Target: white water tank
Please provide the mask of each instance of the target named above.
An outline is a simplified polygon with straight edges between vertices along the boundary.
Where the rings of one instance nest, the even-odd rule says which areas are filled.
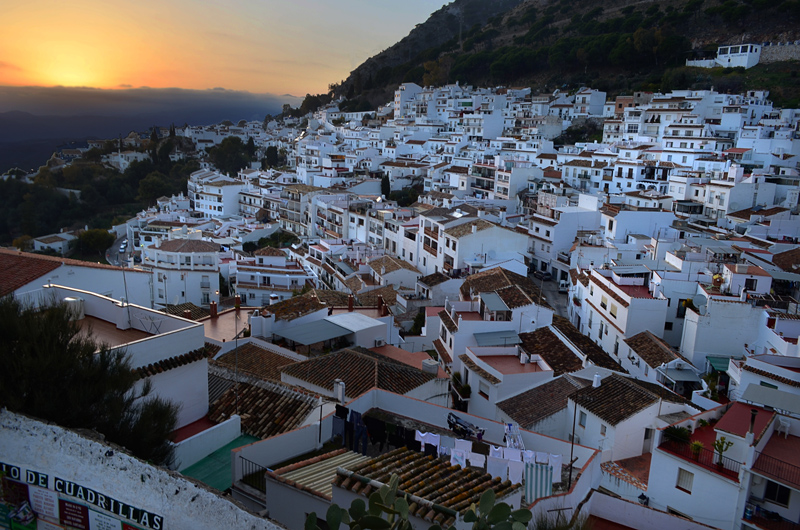
[[[77,297],[68,297],[64,299],[64,301],[69,315],[70,321],[76,321],[81,320],[85,317],[84,304],[84,299]]]
[[[425,372],[436,375],[438,372],[439,364],[436,360],[432,359],[424,359],[422,362],[422,370]]]

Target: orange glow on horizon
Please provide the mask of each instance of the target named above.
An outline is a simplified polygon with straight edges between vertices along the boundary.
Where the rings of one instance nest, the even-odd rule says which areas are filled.
[[[329,84],[346,78],[351,70],[366,59],[400,39],[417,23],[442,4],[441,0],[409,0],[389,13],[382,3],[347,0],[335,3],[319,0],[298,0],[294,2],[237,0],[199,5],[191,0],[139,0],[134,3],[102,2],[98,0],[79,0],[59,4],[48,0],[27,0],[4,6],[4,28],[0,35],[0,85],[23,86],[74,86],[111,89],[130,87],[179,88],[202,90],[220,87],[260,94],[266,93],[299,95],[326,92]],[[394,24],[385,24],[389,14]]]

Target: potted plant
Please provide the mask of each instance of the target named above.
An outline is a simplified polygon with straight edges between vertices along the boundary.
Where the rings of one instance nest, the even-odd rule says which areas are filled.
[[[723,454],[733,445],[733,441],[727,441],[726,437],[722,436],[713,442],[713,446],[718,455],[718,459],[717,464],[718,469],[722,469],[724,467],[723,460]]]
[[[693,460],[698,461],[700,454],[704,448],[704,444],[698,440],[696,440],[690,443],[690,448],[692,455]]]

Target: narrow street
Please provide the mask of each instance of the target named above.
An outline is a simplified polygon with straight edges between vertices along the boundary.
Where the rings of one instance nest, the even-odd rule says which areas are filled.
[[[543,295],[546,299],[547,303],[554,309],[556,314],[560,316],[567,317],[567,307],[568,293],[558,293],[558,282],[554,280],[547,281],[543,281],[530,275],[530,279],[538,286],[541,288]]]

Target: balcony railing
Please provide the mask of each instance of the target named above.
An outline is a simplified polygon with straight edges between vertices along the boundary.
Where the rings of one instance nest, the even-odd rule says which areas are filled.
[[[758,456],[753,466],[753,471],[766,475],[791,485],[796,489],[800,489],[800,467],[789,464],[784,461],[762,453],[758,453]]]
[[[673,440],[665,440],[659,446],[660,449],[693,462],[699,466],[716,472],[719,474],[738,482],[741,463],[724,456],[720,457],[716,452],[710,449],[704,448],[696,455],[692,452],[689,443],[684,443]]]
[[[432,247],[428,245],[423,244],[423,248],[429,253],[434,256],[437,256],[438,254],[437,250]]]
[[[265,474],[267,468],[240,456],[239,461],[241,465],[241,470],[242,482],[256,489],[261,492],[265,492],[266,481]]]
[[[439,234],[438,236],[438,231],[435,231],[426,227],[424,229],[424,234],[434,240],[438,240]]]

